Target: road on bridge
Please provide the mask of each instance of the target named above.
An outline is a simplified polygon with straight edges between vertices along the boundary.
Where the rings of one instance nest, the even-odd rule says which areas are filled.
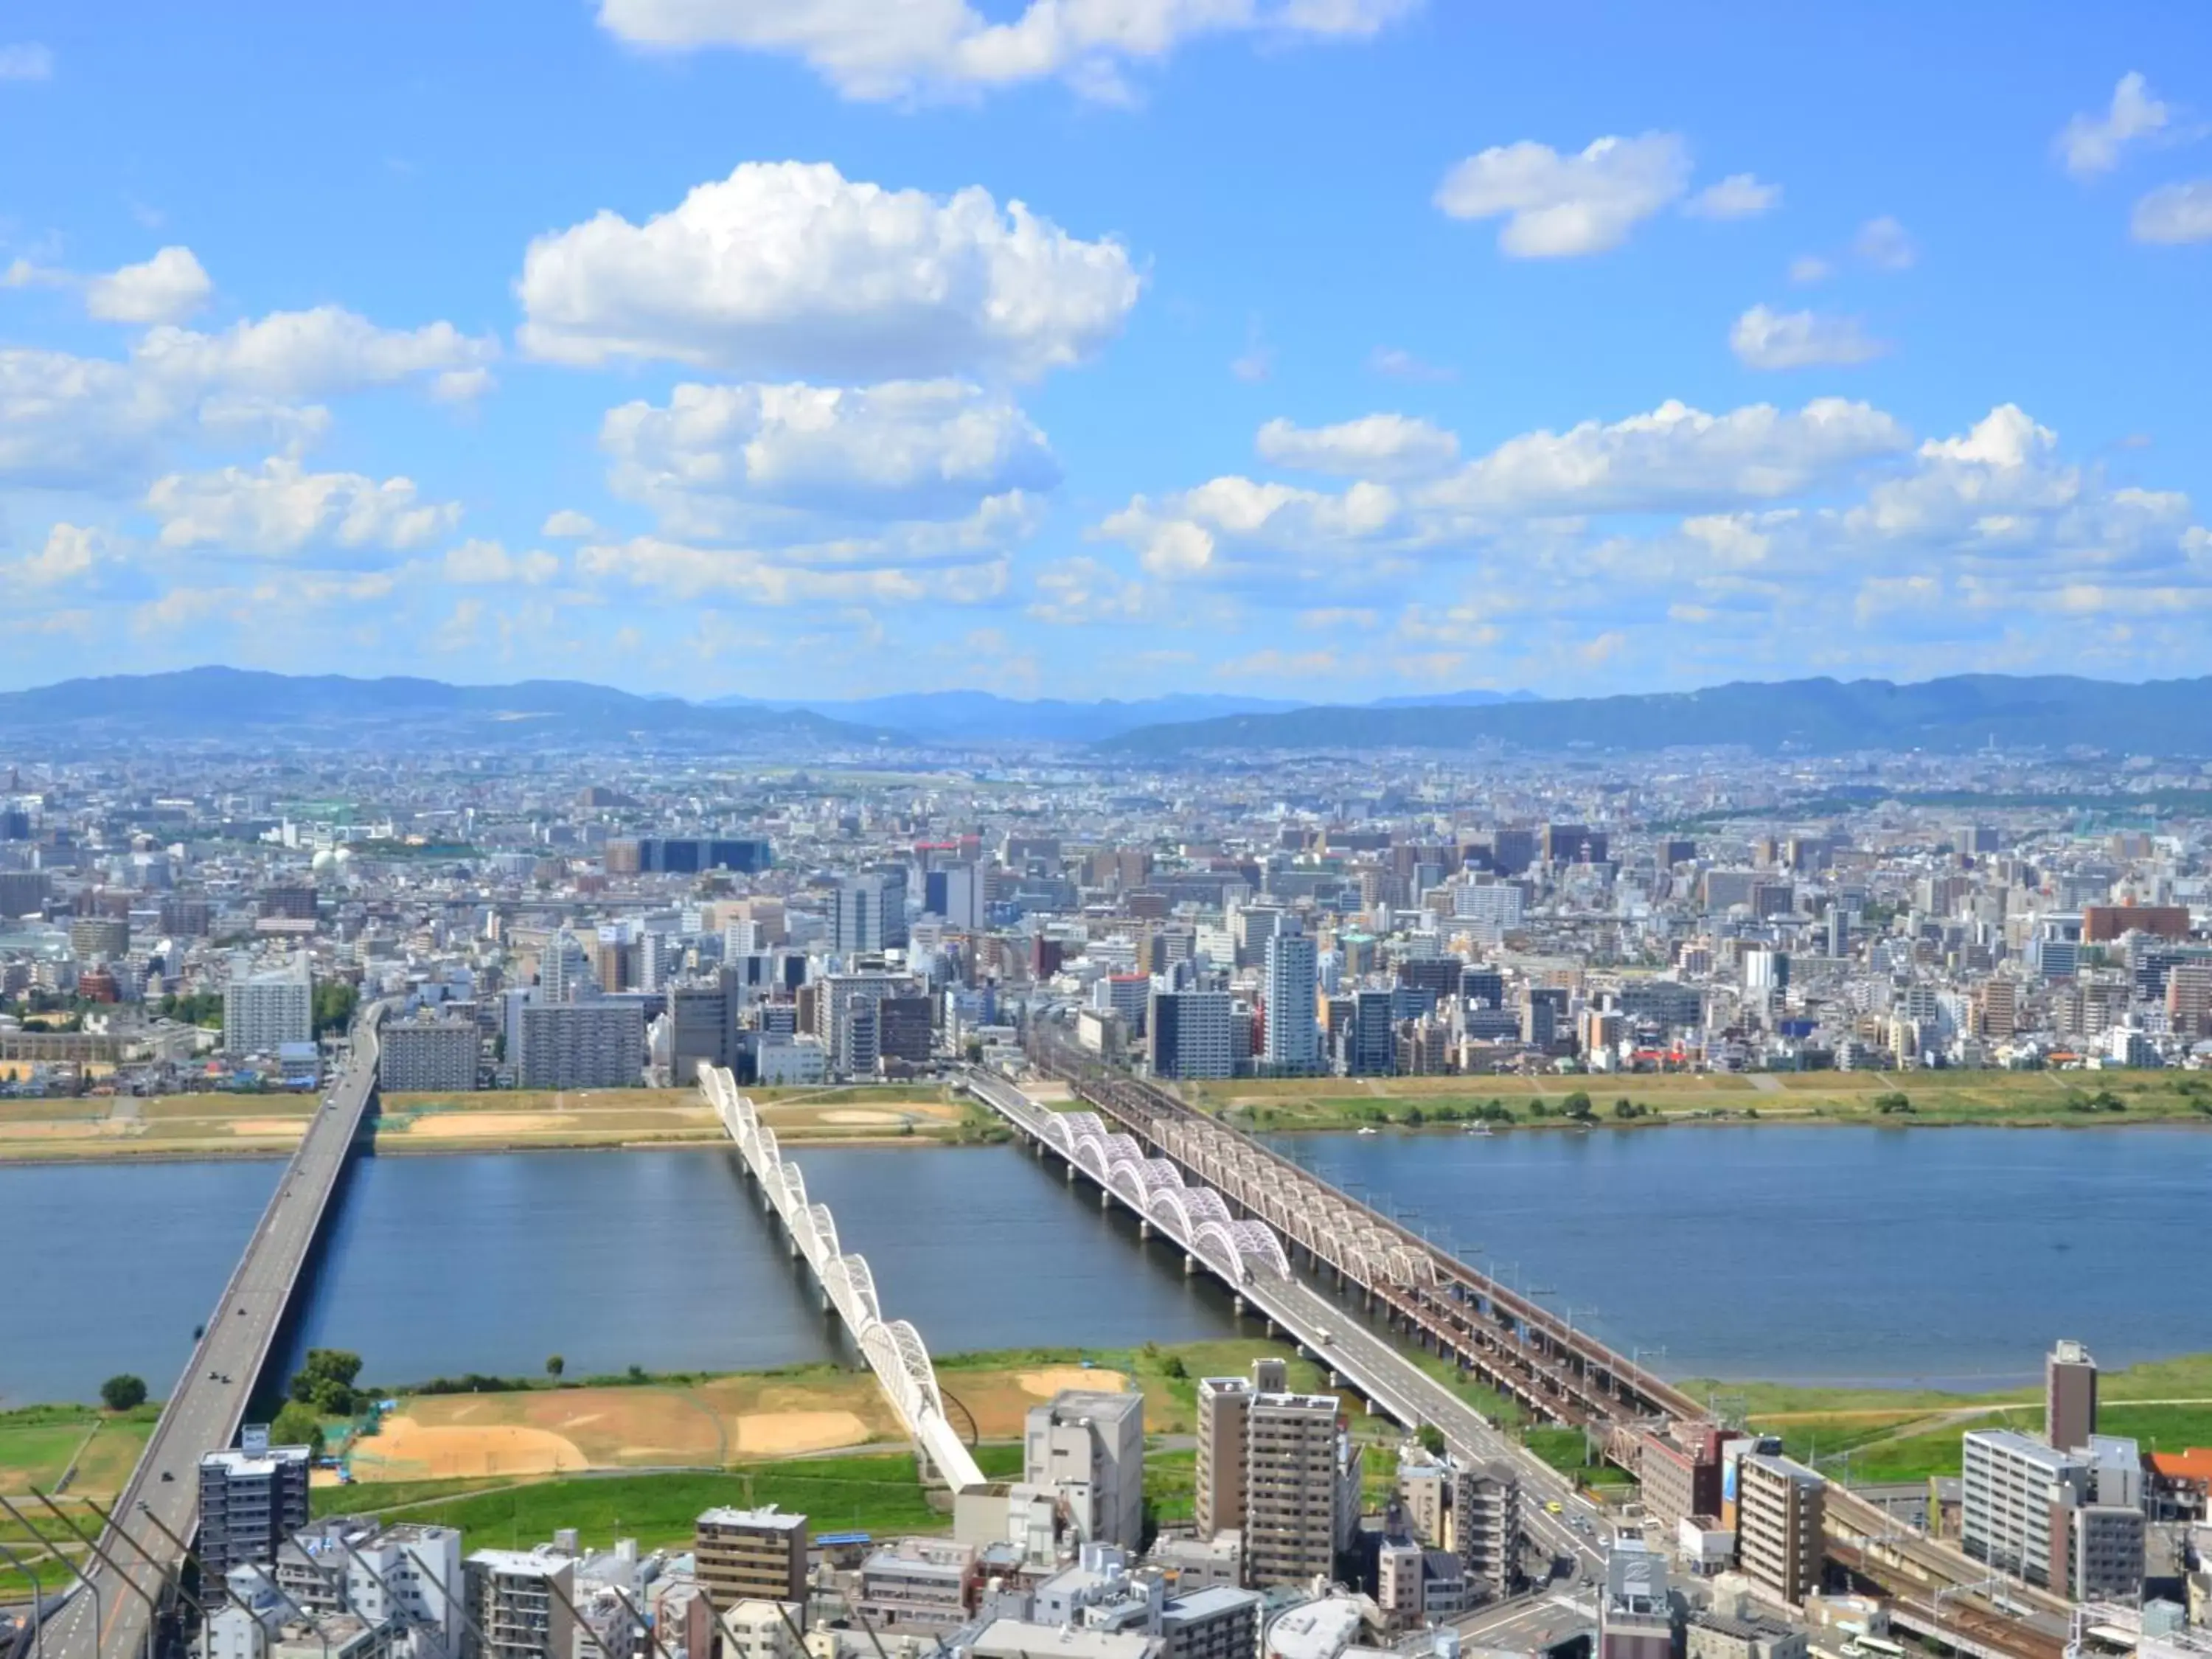
[[[198,1467],[204,1454],[232,1446],[249,1398],[357,1133],[375,1081],[379,1006],[372,1005],[356,1024],[349,1058],[285,1170],[113,1513],[128,1536],[168,1568],[178,1564],[161,1529],[190,1540],[198,1522]],[[100,1547],[124,1572],[92,1563],[93,1596],[80,1590],[47,1626],[45,1651],[54,1659],[131,1659],[147,1650],[150,1600],[161,1600],[161,1577],[137,1550],[110,1534]]]

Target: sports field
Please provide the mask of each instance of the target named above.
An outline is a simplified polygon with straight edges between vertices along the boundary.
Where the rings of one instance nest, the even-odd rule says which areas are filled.
[[[696,1089],[638,1089],[568,1091],[487,1091],[452,1094],[404,1094],[384,1097],[372,1127],[376,1148],[383,1154],[724,1143],[727,1136]],[[319,1105],[320,1096],[202,1093],[146,1098],[84,1097],[0,1102],[0,1162],[136,1156],[198,1158],[289,1153]],[[757,1091],[764,1121],[789,1142],[920,1144],[973,1140],[997,1132],[994,1124],[947,1089],[905,1085]]]

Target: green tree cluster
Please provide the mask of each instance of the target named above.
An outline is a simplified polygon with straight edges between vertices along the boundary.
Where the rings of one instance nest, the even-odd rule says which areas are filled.
[[[269,1427],[271,1443],[277,1445],[304,1445],[319,1454],[321,1449],[321,1422],[317,1412],[308,1405],[295,1401],[285,1402]]]
[[[106,1380],[100,1386],[100,1392],[102,1403],[109,1411],[119,1413],[134,1409],[145,1402],[148,1397],[147,1385],[140,1377],[131,1374],[118,1374]]]
[[[309,1349],[301,1369],[291,1378],[289,1392],[291,1401],[327,1415],[348,1415],[359,1408],[365,1400],[353,1387],[362,1363],[359,1356],[346,1350]]]
[[[313,992],[313,1030],[318,1035],[335,1031],[342,1031],[350,1024],[358,1001],[358,992],[355,986],[343,981],[320,981],[314,985]]]
[[[1886,1115],[1898,1114],[1911,1115],[1915,1109],[1908,1096],[1903,1092],[1893,1091],[1876,1096],[1872,1103],[1878,1113]]]

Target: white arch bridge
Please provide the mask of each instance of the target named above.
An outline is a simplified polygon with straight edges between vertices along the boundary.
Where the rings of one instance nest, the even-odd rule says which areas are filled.
[[[739,1091],[726,1068],[701,1067],[702,1092],[716,1111],[760,1187],[767,1206],[782,1220],[795,1249],[815,1273],[828,1304],[842,1320],[927,1464],[956,1492],[983,1486],[986,1479],[948,1419],[930,1356],[917,1329],[908,1321],[884,1318],[871,1268],[861,1255],[842,1249],[833,1214],[824,1204],[810,1201],[800,1167],[783,1157],[773,1130],[763,1124],[752,1101]]]
[[[1257,1277],[1289,1278],[1291,1267],[1277,1233],[1263,1221],[1234,1218],[1221,1194],[1208,1187],[1186,1185],[1176,1166],[1168,1159],[1146,1157],[1139,1141],[1127,1133],[1110,1131],[1097,1113],[1081,1111],[1033,1113],[1031,1131],[1112,1196],[1121,1200],[1140,1219],[1182,1245],[1187,1253],[1214,1270],[1233,1289],[1242,1290]]]

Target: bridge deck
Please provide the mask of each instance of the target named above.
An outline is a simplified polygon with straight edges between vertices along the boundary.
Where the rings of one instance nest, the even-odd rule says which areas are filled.
[[[161,1528],[189,1540],[198,1523],[198,1468],[203,1455],[230,1447],[360,1127],[375,1083],[380,1005],[372,1005],[356,1023],[349,1062],[292,1157],[167,1404],[133,1475],[112,1511],[131,1542],[106,1534],[101,1547],[124,1571],[95,1565],[90,1575],[97,1595],[77,1594],[45,1631],[46,1651],[55,1659],[132,1659],[145,1645],[151,1600],[160,1600],[161,1577],[181,1565]]]

